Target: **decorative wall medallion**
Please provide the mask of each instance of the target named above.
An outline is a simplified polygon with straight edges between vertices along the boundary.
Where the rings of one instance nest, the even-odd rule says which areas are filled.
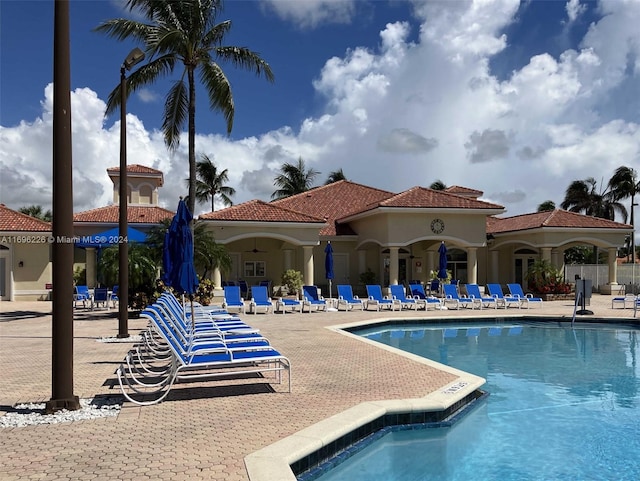
[[[438,234],[442,233],[444,230],[445,226],[444,222],[441,219],[437,218],[432,221],[430,226],[433,233]]]

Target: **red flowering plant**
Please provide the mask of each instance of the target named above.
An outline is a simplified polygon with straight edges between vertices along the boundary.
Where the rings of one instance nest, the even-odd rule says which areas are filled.
[[[526,277],[528,284],[530,290],[538,294],[567,294],[571,292],[571,285],[565,281],[562,272],[558,269],[551,265],[549,261],[542,259],[534,262],[528,269]]]

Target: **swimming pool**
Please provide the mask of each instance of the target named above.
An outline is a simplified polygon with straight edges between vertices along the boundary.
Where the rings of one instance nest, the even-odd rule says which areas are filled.
[[[640,368],[638,331],[629,327],[605,325],[571,327],[567,325],[531,322],[512,324],[506,322],[497,324],[421,325],[362,329],[355,333],[484,377],[490,396],[451,428],[393,430],[367,445],[340,465],[314,478],[319,481],[362,481],[469,480],[640,480]]]

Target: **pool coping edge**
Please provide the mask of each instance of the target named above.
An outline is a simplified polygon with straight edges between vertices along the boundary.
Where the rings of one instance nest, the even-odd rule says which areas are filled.
[[[343,329],[350,327],[356,327],[357,323],[352,323],[326,327],[338,333],[358,339],[360,341],[374,344],[378,347],[446,372],[455,375],[456,379],[421,398],[371,401],[365,401],[307,427],[246,456],[244,462],[250,481],[298,481],[291,468],[292,464],[314,453],[330,443],[368,423],[388,414],[403,414],[444,411],[482,387],[487,381],[483,378],[395,348],[355,335]]]

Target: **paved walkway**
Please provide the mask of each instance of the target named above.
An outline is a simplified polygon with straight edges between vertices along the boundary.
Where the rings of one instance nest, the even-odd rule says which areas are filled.
[[[330,330],[326,326],[379,318],[453,318],[459,316],[495,316],[495,310],[463,311],[430,311],[322,313],[244,315],[246,322],[262,331],[274,346],[290,359],[293,367],[293,393],[286,393],[286,385],[264,384],[258,379],[208,382],[176,385],[168,399],[159,405],[139,408],[127,402],[118,416],[105,419],[0,430],[0,479],[5,480],[59,479],[90,480],[204,480],[245,481],[249,479],[243,460],[245,456],[317,422],[365,401],[422,397],[451,382],[452,375]],[[1,302],[0,307],[0,416],[18,402],[46,402],[51,396],[51,302]],[[74,393],[82,398],[120,394],[114,372],[132,343],[97,343],[98,338],[117,336],[118,328],[117,312],[88,312],[79,310],[74,318]],[[632,320],[633,310],[611,309],[611,296],[593,295],[590,308],[597,317]],[[532,314],[570,318],[573,311],[572,301],[554,301],[528,311],[508,310],[507,314]],[[130,331],[133,335],[145,326],[142,320],[130,319]]]

